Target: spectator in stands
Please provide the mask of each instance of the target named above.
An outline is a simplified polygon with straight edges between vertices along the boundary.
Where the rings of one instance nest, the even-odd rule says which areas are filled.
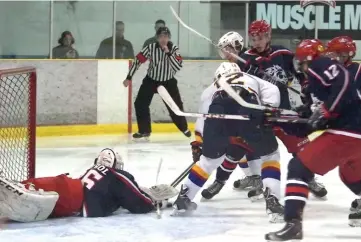
[[[157,42],[157,38],[156,34],[157,30],[161,27],[165,27],[165,25],[166,25],[164,20],[163,20],[160,19],[155,22],[155,34],[154,36],[149,38],[144,42],[143,47],[144,49],[144,47],[149,45],[150,44]]]
[[[115,41],[116,39],[115,48],[115,58],[118,59],[134,59],[134,52],[133,47],[130,41],[129,41],[124,38],[124,34],[125,26],[123,21],[117,21],[116,24],[116,32]],[[96,58],[101,59],[106,59],[113,58],[113,36],[105,39],[101,42],[96,54]]]
[[[61,36],[58,40],[59,45],[53,48],[52,53],[52,58],[55,59],[72,59],[79,58],[79,55],[76,49],[74,49],[73,44],[75,43],[75,39],[70,31],[64,31],[61,35]]]

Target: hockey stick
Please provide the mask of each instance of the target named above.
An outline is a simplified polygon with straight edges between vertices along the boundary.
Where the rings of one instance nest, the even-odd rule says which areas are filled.
[[[157,88],[158,93],[164,101],[176,115],[181,116],[193,117],[200,118],[213,118],[222,119],[245,120],[250,120],[249,116],[245,115],[238,115],[218,114],[214,114],[188,113],[181,111],[170,95],[167,91],[162,85]],[[295,116],[296,113],[290,110],[283,110],[285,111],[292,112],[292,116],[288,116],[284,112],[283,114],[287,116],[274,117],[267,117],[266,120],[270,122],[275,122],[298,123],[304,123],[308,121],[307,119],[301,119]],[[267,108],[260,105],[256,105],[258,110],[264,110]],[[245,105],[249,105],[249,103],[245,102],[241,97],[239,102],[244,102]],[[272,108],[270,110],[276,111],[280,109]],[[232,88],[230,87],[237,97],[238,96]],[[254,103],[250,105],[255,105]]]
[[[171,186],[175,187],[179,185],[179,184],[190,172],[190,171],[196,162],[192,162],[192,164],[191,164],[176,178],[171,184]]]
[[[204,39],[210,43],[218,49],[221,49],[218,44],[213,41],[209,38],[203,35],[192,28],[183,22],[174,9],[170,6],[171,11],[174,16],[178,21],[184,27],[195,34]],[[304,96],[302,93],[295,89],[291,87],[276,78],[276,77],[268,75],[265,72],[264,74],[273,80],[283,84],[284,85],[289,89],[295,93],[299,95]],[[222,49],[223,52],[224,51],[231,55],[235,58],[242,62],[242,63],[247,64],[248,62],[239,56],[231,52]]]
[[[159,176],[160,174],[161,168],[163,161],[162,157],[159,162],[159,163],[156,176],[156,183],[154,184],[158,185]],[[161,213],[160,204],[161,203],[157,202],[157,218],[160,219],[161,217]]]
[[[168,92],[163,86],[159,86],[157,89],[158,93],[166,104],[167,104],[174,113],[179,116],[191,117],[202,118],[213,118],[224,119],[245,120],[249,120],[249,117],[246,115],[237,115],[217,114],[211,114],[191,113],[186,113],[182,111],[181,111]]]

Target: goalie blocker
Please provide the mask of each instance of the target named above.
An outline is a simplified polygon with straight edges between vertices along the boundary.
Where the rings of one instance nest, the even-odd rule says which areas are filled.
[[[0,214],[14,221],[23,222],[41,221],[51,217],[64,217],[78,215],[86,217],[102,217],[110,215],[121,207],[132,213],[147,213],[155,210],[156,204],[177,195],[177,190],[169,185],[160,185],[149,188],[140,188],[134,178],[131,174],[123,170],[123,163],[120,156],[111,149],[104,149],[95,161],[94,166],[89,169],[80,179],[73,179],[64,174],[54,177],[34,178],[18,183],[9,180],[4,177],[0,176]]]

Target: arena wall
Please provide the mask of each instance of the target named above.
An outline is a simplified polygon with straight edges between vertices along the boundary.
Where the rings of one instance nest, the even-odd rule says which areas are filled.
[[[37,112],[38,136],[51,135],[62,135],[106,133],[126,133],[128,120],[128,105],[132,108],[133,131],[136,131],[135,118],[133,103],[142,80],[146,73],[147,65],[142,65],[133,78],[132,98],[128,100],[128,89],[123,87],[122,83],[128,72],[130,62],[126,60],[74,60],[70,61],[60,60],[1,60],[0,69],[4,69],[28,66],[37,67]],[[220,61],[185,61],[183,68],[176,76],[183,101],[185,110],[196,112],[198,108],[199,98],[204,88],[212,83],[214,70],[218,67]],[[153,125],[153,132],[170,132],[177,131],[176,127],[169,123],[170,119],[166,108],[159,96],[155,94],[151,107],[151,114]],[[189,119],[191,129],[195,119]]]

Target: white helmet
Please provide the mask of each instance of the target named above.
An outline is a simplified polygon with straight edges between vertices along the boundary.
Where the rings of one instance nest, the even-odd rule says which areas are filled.
[[[94,164],[101,165],[106,166],[104,167],[114,168],[119,170],[123,170],[124,166],[124,163],[121,156],[116,152],[109,148],[104,148],[106,149],[103,149],[95,160]]]
[[[228,62],[223,62],[217,69],[214,76],[214,81],[216,82],[222,77],[226,77],[238,74],[242,72],[239,67],[236,63]]]
[[[222,58],[223,59],[227,59],[227,57],[223,51],[221,50],[224,49],[238,55],[240,51],[244,48],[244,40],[242,36],[239,33],[232,31],[230,32],[229,32],[224,35],[219,39],[218,46],[220,48],[219,53]]]

